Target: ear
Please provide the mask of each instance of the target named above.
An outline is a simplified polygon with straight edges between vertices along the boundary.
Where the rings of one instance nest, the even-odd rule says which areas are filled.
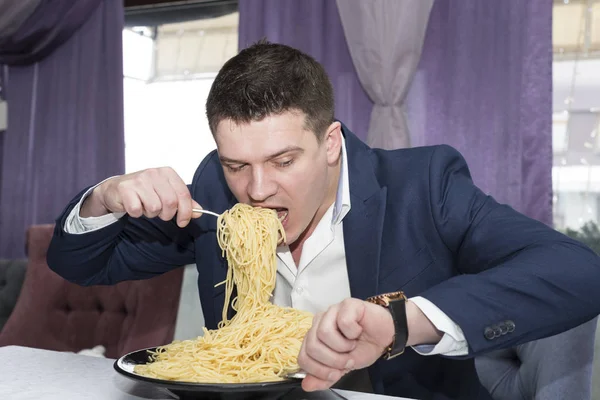
[[[332,165],[336,165],[339,161],[341,156],[342,136],[341,127],[341,122],[335,121],[328,127],[325,134],[323,139],[326,146],[328,164]]]

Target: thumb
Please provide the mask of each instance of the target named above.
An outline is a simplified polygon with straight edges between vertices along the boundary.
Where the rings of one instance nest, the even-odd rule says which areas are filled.
[[[198,203],[194,200],[192,198],[192,208],[195,209],[203,209],[203,207]],[[192,212],[192,218],[198,218],[202,216],[204,214],[196,212]]]
[[[348,339],[355,340],[359,338],[363,332],[364,328],[362,325],[365,312],[365,306],[366,302],[356,299],[347,299],[342,304],[338,313],[337,320],[338,328],[342,335]]]

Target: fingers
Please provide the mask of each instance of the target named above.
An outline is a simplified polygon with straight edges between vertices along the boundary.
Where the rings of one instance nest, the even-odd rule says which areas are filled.
[[[306,346],[309,341],[305,340],[300,351],[298,359],[299,366],[305,371],[307,372],[307,377],[303,379],[302,386],[305,391],[324,390],[334,385],[343,375],[344,371],[337,370],[324,365],[307,354],[312,350],[307,350]]]
[[[304,351],[303,358],[303,363],[309,367],[310,371],[304,370],[323,379],[334,380],[335,374],[332,377],[333,369],[342,371],[347,369],[347,357],[344,353],[352,349],[353,344],[349,343],[345,345],[338,345],[337,348],[341,348],[345,351],[336,351],[331,348],[331,341],[337,338],[344,342],[348,341],[337,332],[334,333],[330,332],[332,324],[335,331],[335,310],[331,310],[327,313],[323,314],[319,314],[314,318],[313,325],[318,329],[312,329],[308,331],[303,343]]]
[[[117,211],[124,211],[128,214],[133,217],[138,218],[142,216],[144,212],[144,208],[137,192],[129,190],[122,188],[123,185],[119,185],[119,198],[122,203],[121,209],[114,207],[109,208],[114,212]]]
[[[377,336],[377,332],[382,329],[383,316],[389,317],[389,313],[380,307],[373,304],[373,308],[367,309],[370,304],[361,300],[349,298],[329,308],[324,314],[315,316],[312,326],[305,337],[298,358],[298,362],[301,368],[307,372],[307,376],[303,381],[302,386],[305,391],[323,390],[332,386],[346,373],[355,368],[363,368],[370,365],[380,357],[383,347],[378,343],[384,340]]]
[[[195,209],[203,209],[203,207],[198,203],[194,200],[192,198],[192,208]],[[198,218],[203,215],[201,214],[203,213],[197,213],[193,212],[192,214],[192,218]]]
[[[139,218],[143,215],[149,218],[158,217],[165,221],[170,221],[177,215],[177,224],[181,227],[188,225],[192,216],[192,208],[196,207],[201,208],[198,203],[193,200],[187,186],[175,171],[170,168],[154,168],[123,176],[116,183],[116,190],[106,191],[104,203],[111,206],[106,208],[113,212],[124,211],[133,217]]]
[[[187,186],[179,176],[174,171],[169,178],[169,182],[175,196],[174,202],[176,207],[175,211],[177,214],[177,224],[181,227],[187,226],[193,214],[192,209],[197,206],[201,208],[196,202],[192,200],[191,195]],[[174,214],[169,217],[169,219],[173,218]]]
[[[365,304],[363,301],[356,299],[350,298],[344,300],[340,305],[337,320],[337,327],[343,336],[348,339],[358,339],[363,332],[363,329],[360,322],[363,318],[365,311]]]
[[[319,379],[310,375],[303,379],[301,386],[303,390],[307,392],[318,391],[326,390],[332,387],[336,382],[336,381],[333,382]]]
[[[159,210],[158,214],[154,213],[146,216],[153,217],[157,216],[164,221],[168,221],[172,219],[178,211],[179,202],[178,195],[168,180],[158,180],[153,183],[153,189],[159,199],[158,206]],[[191,208],[190,204],[187,208]]]
[[[339,330],[340,316],[347,320],[351,314],[346,311],[341,315],[342,305],[336,305],[327,310],[324,314],[315,316],[312,326],[305,337],[298,358],[298,362],[301,368],[306,371],[308,376],[303,382],[303,390],[322,390],[332,386],[347,372],[355,366],[350,353],[356,346],[356,340],[349,339]],[[360,315],[359,312],[353,315]]]
[[[349,336],[345,335],[341,329],[342,317],[345,324],[348,317],[342,313],[344,307],[339,307],[326,314],[320,321],[318,328],[314,333],[317,337],[317,341],[325,345],[329,351],[324,351],[323,358],[327,357],[325,354],[333,356],[340,353],[347,353],[351,351],[355,348],[356,342],[349,339]],[[329,362],[325,359],[319,361],[331,366],[333,361]],[[343,368],[345,366],[338,366],[339,368]],[[356,336],[351,339],[357,338]]]

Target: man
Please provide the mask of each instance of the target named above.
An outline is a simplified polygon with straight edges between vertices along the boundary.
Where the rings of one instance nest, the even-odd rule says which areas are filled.
[[[189,188],[171,168],[151,169],[108,179],[76,196],[59,218],[47,258],[51,268],[67,279],[83,285],[112,284],[123,280],[148,278],[188,263],[197,263],[199,292],[207,328],[216,328],[224,301],[223,286],[214,286],[225,279],[226,267],[216,240],[216,218],[192,213],[197,206],[220,213],[239,202],[278,210],[288,241],[277,249],[278,270],[273,302],[318,313],[299,356],[299,364],[310,373],[302,385],[307,391],[328,388],[350,370],[367,367],[372,387],[378,393],[424,399],[490,399],[478,381],[472,356],[555,334],[590,320],[600,312],[600,296],[596,287],[600,272],[599,258],[584,246],[486,196],[473,185],[465,162],[458,152],[446,146],[386,151],[369,148],[333,118],[333,90],[323,67],[307,55],[287,46],[262,42],[244,50],[227,62],[216,78],[207,101],[207,117],[218,148],[202,161]]]

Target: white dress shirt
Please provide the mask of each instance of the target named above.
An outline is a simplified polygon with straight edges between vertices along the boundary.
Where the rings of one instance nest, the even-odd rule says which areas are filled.
[[[344,245],[343,220],[351,208],[349,187],[348,166],[345,139],[342,139],[342,164],[336,199],[323,216],[313,233],[304,243],[299,265],[296,265],[288,246],[281,246],[276,249],[278,258],[276,284],[272,300],[275,304],[305,310],[314,313],[325,311],[328,307],[351,296]],[[436,306],[424,297],[414,297],[410,299],[444,335],[437,345],[422,345],[413,347],[419,354],[426,355],[442,354],[448,356],[468,355],[468,345],[461,328]],[[67,233],[81,234],[101,228],[118,220],[125,213],[115,213],[98,217],[80,218],[79,213],[81,204],[92,188],[83,197],[69,215],[64,228]]]

